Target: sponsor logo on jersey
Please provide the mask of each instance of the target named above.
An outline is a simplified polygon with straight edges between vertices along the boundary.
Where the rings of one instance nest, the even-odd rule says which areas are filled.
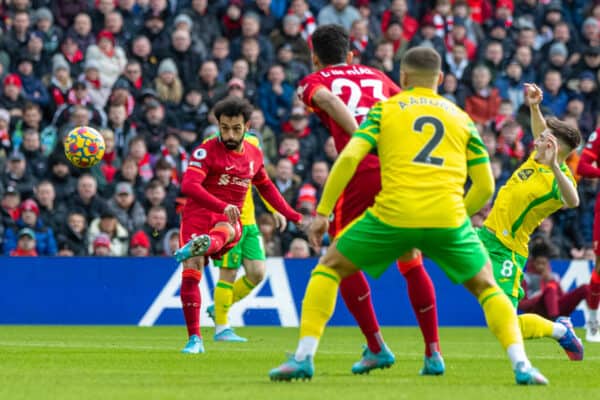
[[[188,164],[191,166],[199,167],[200,168],[202,167],[202,163],[197,161],[192,161]]]
[[[223,186],[230,185],[235,185],[243,187],[248,188],[250,184],[250,179],[245,179],[234,176],[227,174],[223,174],[219,177],[218,184],[219,185]]]
[[[518,177],[523,181],[527,180],[534,172],[534,169],[524,169],[518,172]]]

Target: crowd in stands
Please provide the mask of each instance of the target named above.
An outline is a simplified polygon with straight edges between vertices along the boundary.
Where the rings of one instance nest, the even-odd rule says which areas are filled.
[[[536,82],[544,89],[543,112],[577,124],[586,140],[600,125],[600,0],[588,0],[106,0],[4,0],[0,9],[0,251],[6,255],[171,255],[178,245],[179,209],[183,201],[178,188],[192,149],[217,130],[211,110],[216,102],[228,96],[245,97],[257,107],[251,117],[251,130],[260,140],[271,177],[287,201],[309,218],[314,212],[326,178],[337,155],[333,142],[316,117],[297,98],[295,91],[298,81],[311,72],[310,36],[319,24],[338,23],[349,30],[355,62],[379,68],[398,83],[400,58],[411,46],[433,46],[444,59],[445,78],[439,92],[465,109],[475,121],[489,151],[498,188],[532,151],[532,138],[524,88],[525,82]],[[591,255],[593,213],[598,181],[579,178],[580,208],[561,211],[543,223],[535,235],[550,239],[554,258],[585,258]],[[103,162],[89,170],[75,169],[64,157],[61,140],[68,131],[83,124],[97,128],[107,142]],[[273,219],[257,199],[257,221],[269,256],[307,257],[310,253],[304,234],[292,224],[280,235]],[[472,219],[477,226],[485,216],[485,209]],[[568,163],[576,169],[577,154]]]

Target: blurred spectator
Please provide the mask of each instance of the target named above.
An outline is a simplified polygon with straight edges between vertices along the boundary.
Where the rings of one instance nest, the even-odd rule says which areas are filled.
[[[403,36],[406,41],[410,41],[416,33],[419,26],[418,22],[408,14],[408,8],[405,0],[393,0],[391,3],[390,8],[383,12],[381,20],[381,31],[386,32],[391,19],[394,18],[400,21],[403,31]]]
[[[266,255],[268,257],[280,257],[283,255],[282,250],[281,239],[279,238],[274,217],[269,213],[263,213],[257,217],[257,224],[261,233]]]
[[[222,83],[217,81],[218,75],[218,69],[216,64],[213,60],[208,60],[203,62],[199,70],[199,87],[202,93],[202,97],[206,102],[209,107],[211,107],[217,102],[225,96],[226,88]]]
[[[310,249],[308,243],[305,239],[299,238],[294,238],[291,243],[289,252],[285,254],[287,258],[306,258],[310,257]]]
[[[1,205],[0,203],[2,214],[2,222],[3,228],[5,228],[12,224],[7,217],[9,217],[12,222],[16,222],[18,220],[20,213],[19,207],[20,201],[20,194],[18,190],[13,186],[7,186],[2,196]],[[4,237],[4,229],[1,233],[2,233],[2,241]]]
[[[543,220],[540,225],[533,234],[531,240],[531,246],[540,241],[545,241],[549,247],[548,252],[549,257],[554,258],[569,258],[570,248],[566,238],[559,232],[555,228],[554,219],[550,216]]]
[[[94,239],[92,244],[92,248],[91,255],[96,256],[110,256],[114,255],[112,251],[112,243],[109,237],[105,234],[98,234]]]
[[[77,190],[75,194],[71,196],[68,202],[68,209],[81,209],[85,213],[87,221],[92,221],[107,211],[106,201],[97,193],[97,180],[91,174],[84,174],[79,177],[77,184]]]
[[[6,229],[4,235],[4,251],[5,255],[9,255],[13,250],[17,248],[19,237],[19,229],[27,228],[34,232],[35,248],[37,255],[44,256],[49,256],[56,255],[57,251],[57,247],[54,234],[51,228],[46,225],[39,217],[40,212],[37,203],[31,199],[26,199],[20,206],[20,217],[16,223],[16,227]]]
[[[167,227],[170,228],[179,226],[179,220],[174,208],[172,207],[168,207],[169,201],[173,201],[173,198],[167,198],[166,190],[159,180],[154,179],[148,183],[145,188],[144,195],[145,200],[142,204],[148,213],[153,207],[163,207],[167,213]]]
[[[168,64],[169,70],[177,74],[186,87],[193,83],[196,79],[198,71],[198,67],[207,56],[207,49],[204,48],[200,51],[192,47],[192,41],[189,30],[177,29],[171,35],[171,43],[168,49],[164,50],[161,55],[163,60],[159,66],[159,75],[160,73],[160,66],[166,59],[170,59],[175,65]]]
[[[247,7],[247,10],[252,12],[256,14],[260,17],[260,33],[263,35],[268,35],[275,30],[278,25],[278,21],[276,17],[271,10],[272,0],[257,0],[252,4]]]
[[[331,0],[329,5],[321,9],[317,17],[318,25],[331,24],[335,24],[342,25],[345,29],[350,30],[352,23],[361,17],[357,9],[353,6],[349,4],[349,0]]]
[[[183,85],[178,73],[177,67],[172,59],[168,58],[161,61],[158,70],[158,75],[154,83],[156,91],[158,94],[159,100],[171,110],[175,110],[183,97],[183,91],[184,93]]]
[[[92,31],[92,24],[91,19],[88,14],[82,12],[82,13],[77,14],[74,20],[74,24],[70,27],[67,33],[67,36],[71,37],[77,44],[78,49],[83,53],[86,53],[87,48],[91,45],[95,43],[95,39],[94,35]]]
[[[79,256],[84,256],[88,255],[87,222],[85,213],[80,210],[70,210],[66,219],[66,223],[57,235],[58,246],[61,251],[67,249],[70,255]]]
[[[445,58],[446,48],[444,40],[440,37],[436,35],[436,28],[434,24],[433,18],[431,15],[427,15],[422,20],[418,31],[412,38],[409,44],[409,47],[422,46],[433,48],[438,52],[443,59]]]
[[[31,27],[31,22],[29,14],[27,11],[20,10],[15,12],[13,16],[12,23],[8,31],[4,33],[3,41],[4,43],[4,48],[8,53],[12,59],[16,59],[25,49],[29,38],[29,30]]]
[[[260,53],[259,41],[255,38],[245,38],[241,44],[241,57],[246,60],[248,67],[248,80],[253,81],[257,86],[263,79],[263,77],[269,67],[266,61],[259,57]]]
[[[126,228],[128,232],[133,232],[142,228],[145,222],[146,217],[144,209],[140,203],[136,198],[133,188],[129,182],[120,182],[116,185],[113,197],[107,203],[109,210],[114,214],[121,225]]]
[[[381,40],[375,47],[374,55],[369,65],[374,67],[382,71],[394,82],[399,82],[399,63],[394,60],[394,47],[392,42],[385,40]]]
[[[307,173],[307,170],[310,166],[307,159],[300,154],[300,142],[297,137],[286,135],[282,138],[279,148],[279,155],[289,160],[292,164],[294,173],[303,179]]]
[[[289,14],[292,14],[296,16],[300,19],[300,29],[301,35],[303,39],[308,41],[310,37],[316,28],[316,20],[313,14],[310,10],[308,5],[307,0],[291,0],[290,5]]]
[[[230,54],[230,43],[228,39],[224,37],[219,37],[214,41],[211,52],[211,57],[217,65],[218,72],[218,80],[224,83],[231,74],[233,65],[232,58]],[[195,69],[199,63],[194,64],[194,68]],[[193,82],[193,78],[192,78],[187,82]],[[196,71],[194,70],[193,75],[194,77]]]
[[[18,233],[17,243],[16,248],[10,251],[10,256],[38,256],[38,253],[36,249],[36,238],[35,234],[32,229],[28,228],[22,228]]]
[[[245,12],[242,18],[241,27],[241,35],[231,40],[231,54],[232,58],[238,58],[241,53],[241,49],[243,41],[248,38],[252,38],[256,39],[259,45],[259,55],[260,59],[269,64],[273,61],[274,58],[273,45],[268,38],[260,33],[260,16],[252,12]]]
[[[75,193],[77,184],[76,179],[71,174],[69,165],[70,164],[62,151],[52,153],[48,160],[48,168],[49,170],[47,175],[48,179],[52,184],[55,190],[56,196],[56,202],[65,203]]]
[[[259,105],[265,116],[266,124],[276,132],[280,131],[282,122],[286,119],[288,111],[292,105],[294,90],[291,85],[284,81],[285,77],[282,65],[274,65],[269,68],[268,77],[268,81],[263,83],[259,88]]]
[[[260,142],[261,148],[266,159],[264,164],[275,164],[277,157],[277,139],[272,129],[266,125],[263,112],[258,108],[253,110],[250,119],[250,132],[256,135]]]
[[[498,90],[490,85],[492,77],[489,68],[484,65],[478,65],[473,69],[472,76],[472,85],[470,93],[466,98],[465,106],[465,110],[474,121],[480,123],[484,124],[495,117],[497,115],[501,99]]]
[[[153,169],[154,157],[152,157],[148,151],[145,139],[141,136],[137,136],[129,141],[127,156],[136,161],[139,175],[144,183],[150,181],[153,177]]]
[[[179,228],[172,228],[166,233],[163,241],[164,255],[168,256],[172,256],[179,247]]]
[[[292,161],[287,158],[281,158],[277,163],[275,173],[274,182],[280,192],[288,204],[295,205],[296,198],[301,185],[299,179],[294,174]]]
[[[199,88],[192,86],[186,92],[182,103],[177,112],[177,118],[180,123],[179,127],[180,129],[179,133],[183,142],[184,147],[189,150],[194,146],[197,140],[197,133],[203,131],[207,124],[207,117],[209,110],[208,105],[204,102],[201,90]]]
[[[270,36],[271,41],[274,49],[279,49],[284,45],[289,45],[293,55],[293,59],[301,62],[307,65],[311,65],[310,52],[308,44],[301,34],[301,23],[300,18],[293,14],[291,14],[284,17],[283,22],[282,29],[273,31]],[[362,44],[363,36],[357,40]],[[365,43],[362,52],[366,49],[367,44]],[[366,32],[361,33],[366,34]]]
[[[500,78],[496,80],[495,85],[502,99],[509,100],[516,111],[523,103],[525,90],[524,85],[525,82],[522,78],[522,68],[517,60],[513,59],[508,64],[504,73]]]
[[[33,196],[34,178],[27,168],[26,158],[24,154],[18,151],[15,151],[9,155],[6,165],[6,173],[2,175],[2,183],[4,187],[12,186],[20,193],[22,198],[29,198]]]
[[[208,0],[191,0],[191,7],[185,11],[192,19],[194,21],[192,30],[192,34],[194,38],[194,41],[199,41],[203,43],[212,43],[217,37],[221,35],[221,26],[215,14],[215,8],[208,9],[207,4],[208,6]]]
[[[158,160],[155,166],[155,178],[163,187],[165,189],[167,202],[172,204],[179,193],[179,183],[183,173],[187,167],[187,158],[183,158],[184,154],[176,153],[182,158],[177,160],[173,163],[169,160],[169,156],[166,158],[162,158]],[[172,135],[170,137],[173,142],[176,138],[176,136]],[[182,171],[177,166],[184,169]],[[179,143],[177,140],[177,146]]]
[[[22,109],[26,101],[22,91],[22,82],[19,75],[13,73],[5,76],[3,82],[3,87],[2,96],[0,96],[0,106],[8,110],[12,118],[13,117],[22,117]]]
[[[167,230],[167,213],[165,207],[161,206],[152,206],[147,213],[146,223],[144,226],[143,230],[150,241],[151,245],[151,255],[163,255],[165,250],[164,247],[164,240]]]
[[[97,218],[91,221],[88,230],[88,241],[94,245],[89,249],[90,253],[95,251],[98,238],[102,235],[106,236],[109,240],[110,246],[110,255],[115,256],[126,256],[128,253],[128,249],[129,235],[127,229],[122,225],[121,225],[113,212],[107,209]]]
[[[153,55],[153,46],[148,36],[141,34],[135,37],[131,45],[131,54],[129,59],[136,61],[142,66],[142,78],[147,81],[150,81],[154,79],[156,74],[156,70],[158,66],[158,61],[157,57]],[[127,74],[131,82],[133,82],[133,74]]]
[[[555,116],[562,117],[566,109],[568,98],[567,92],[562,87],[561,73],[556,70],[549,70],[544,74],[543,85],[544,96],[541,105],[549,108]]]
[[[150,255],[150,242],[147,236],[143,231],[137,231],[132,235],[130,243],[129,251],[129,255],[137,257],[145,257]]]
[[[35,198],[39,204],[40,218],[46,224],[56,233],[60,231],[60,229],[64,224],[66,220],[67,210],[65,204],[56,201],[56,193],[53,184],[47,180],[42,180],[35,186]]]
[[[27,100],[35,103],[43,107],[49,106],[49,96],[46,88],[40,79],[38,79],[34,73],[34,62],[32,58],[27,56],[21,56],[17,64],[17,70],[23,86],[23,92],[22,90],[23,97]]]

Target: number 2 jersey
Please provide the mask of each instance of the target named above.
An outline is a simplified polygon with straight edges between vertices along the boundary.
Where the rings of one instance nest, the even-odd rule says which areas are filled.
[[[358,124],[360,125],[372,106],[377,102],[388,98],[400,92],[400,88],[382,72],[376,69],[361,65],[338,65],[330,66],[306,76],[299,84],[297,93],[303,102],[316,113],[333,138],[338,153],[342,151],[351,138],[336,122],[332,117],[318,107],[312,100],[313,95],[319,88],[324,87],[328,89],[342,100],[353,114]],[[379,169],[379,161],[376,155],[368,154],[358,167],[357,172],[364,170]]]

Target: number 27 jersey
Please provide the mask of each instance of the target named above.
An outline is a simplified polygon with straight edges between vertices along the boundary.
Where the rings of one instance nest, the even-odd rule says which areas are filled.
[[[342,151],[351,138],[336,122],[332,117],[318,107],[312,100],[313,95],[319,88],[324,87],[328,89],[342,100],[353,114],[359,126],[360,126],[370,109],[378,102],[386,99],[400,92],[400,88],[382,72],[376,69],[361,65],[339,65],[330,66],[306,76],[299,84],[297,93],[303,102],[316,113],[333,138],[338,153]],[[379,161],[375,155],[369,154],[360,164],[358,170],[375,169],[379,168]]]

